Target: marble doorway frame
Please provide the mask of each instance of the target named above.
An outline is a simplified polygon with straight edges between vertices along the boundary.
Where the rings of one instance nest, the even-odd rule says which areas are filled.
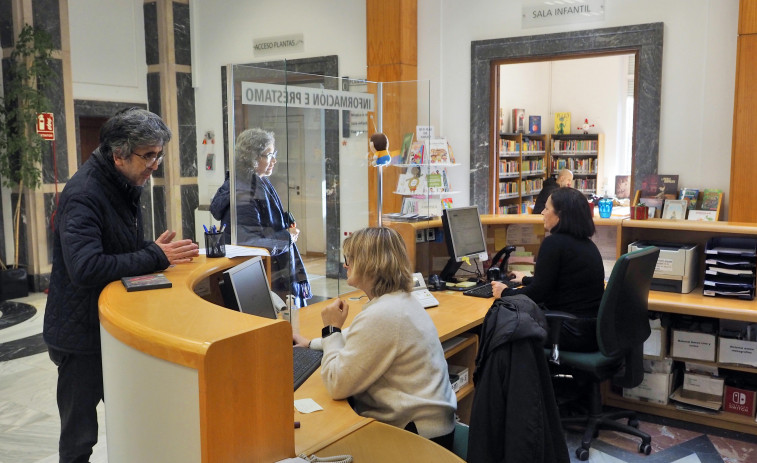
[[[639,188],[639,180],[643,175],[656,173],[658,164],[663,40],[663,22],[637,25],[549,34],[477,41],[471,43],[470,161],[470,204],[487,205],[478,207],[481,213],[491,213],[486,209],[490,203],[490,170],[489,165],[496,135],[493,122],[495,116],[491,103],[493,80],[492,66],[502,60],[547,60],[568,56],[625,51],[637,54],[632,171],[634,182],[632,192]]]

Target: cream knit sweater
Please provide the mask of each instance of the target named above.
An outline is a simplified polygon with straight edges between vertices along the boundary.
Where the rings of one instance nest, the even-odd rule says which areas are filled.
[[[447,366],[437,331],[431,319],[419,303],[410,293],[396,292],[381,296],[369,302],[353,320],[348,333],[336,333],[322,340],[324,354],[321,373],[324,384],[334,399],[354,398],[356,411],[361,415],[402,428],[414,420],[420,435],[429,438],[445,435],[454,430],[454,414],[457,404],[449,379]]]

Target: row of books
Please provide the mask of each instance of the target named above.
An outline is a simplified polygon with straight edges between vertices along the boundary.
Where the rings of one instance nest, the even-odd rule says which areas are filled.
[[[596,158],[561,158],[557,159],[553,158],[551,161],[551,168],[552,172],[556,172],[562,169],[570,169],[575,174],[596,174],[598,163]]]
[[[598,140],[553,140],[552,147],[552,154],[556,154],[565,152],[568,153],[577,153],[596,154],[598,147]]]
[[[755,293],[755,268],[757,264],[757,240],[752,238],[728,237],[715,237],[708,240],[705,250],[705,275],[703,293],[706,296],[735,297],[735,298],[753,300]]]
[[[437,166],[418,165],[407,169],[407,171],[399,176],[395,193],[405,195],[421,195],[451,192],[446,168]]]
[[[399,164],[409,165],[436,164],[450,165],[455,163],[454,155],[452,150],[446,139],[442,138],[432,139],[424,141],[413,141],[408,142],[408,138],[412,140],[412,134],[407,134],[399,156]]]
[[[579,179],[573,179],[573,188],[577,189],[583,192],[589,193],[590,192],[596,192],[597,184],[596,179]]]
[[[541,154],[545,152],[545,145],[543,140],[523,140],[523,153],[536,154]],[[516,155],[520,153],[520,144],[513,140],[499,139],[499,152],[508,155]]]

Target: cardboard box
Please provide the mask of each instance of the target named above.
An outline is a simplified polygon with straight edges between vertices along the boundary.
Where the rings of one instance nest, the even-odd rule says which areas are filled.
[[[749,390],[726,385],[725,388],[723,404],[723,410],[726,412],[738,414],[753,417],[755,416],[755,404],[757,397],[757,391]]]
[[[724,378],[716,377],[696,373],[686,372],[685,371],[681,393],[681,396],[690,399],[715,402],[722,401],[724,390]]]
[[[642,383],[633,388],[623,388],[623,397],[644,401],[662,404],[667,404],[675,383],[675,373],[645,373]]]
[[[643,353],[645,357],[664,358],[667,354],[668,340],[667,329],[661,326],[659,320],[650,320],[651,334],[644,343],[643,348]]]
[[[673,330],[671,344],[671,357],[707,361],[714,362],[716,357],[716,342],[717,338],[716,335],[699,332],[694,332],[677,330]]]
[[[757,342],[727,338],[719,337],[718,354],[718,362],[722,363],[744,365],[753,366],[757,366]]]
[[[643,361],[643,368],[645,372],[650,373],[671,373],[673,370],[673,358],[652,359],[646,358]]]

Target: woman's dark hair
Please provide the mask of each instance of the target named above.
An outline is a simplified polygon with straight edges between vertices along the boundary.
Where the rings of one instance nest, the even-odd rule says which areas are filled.
[[[589,204],[587,198],[579,191],[573,188],[567,187],[556,189],[550,196],[551,204],[559,218],[558,224],[549,232],[554,233],[562,233],[570,235],[580,239],[587,239],[594,235],[595,231],[595,227]]]

